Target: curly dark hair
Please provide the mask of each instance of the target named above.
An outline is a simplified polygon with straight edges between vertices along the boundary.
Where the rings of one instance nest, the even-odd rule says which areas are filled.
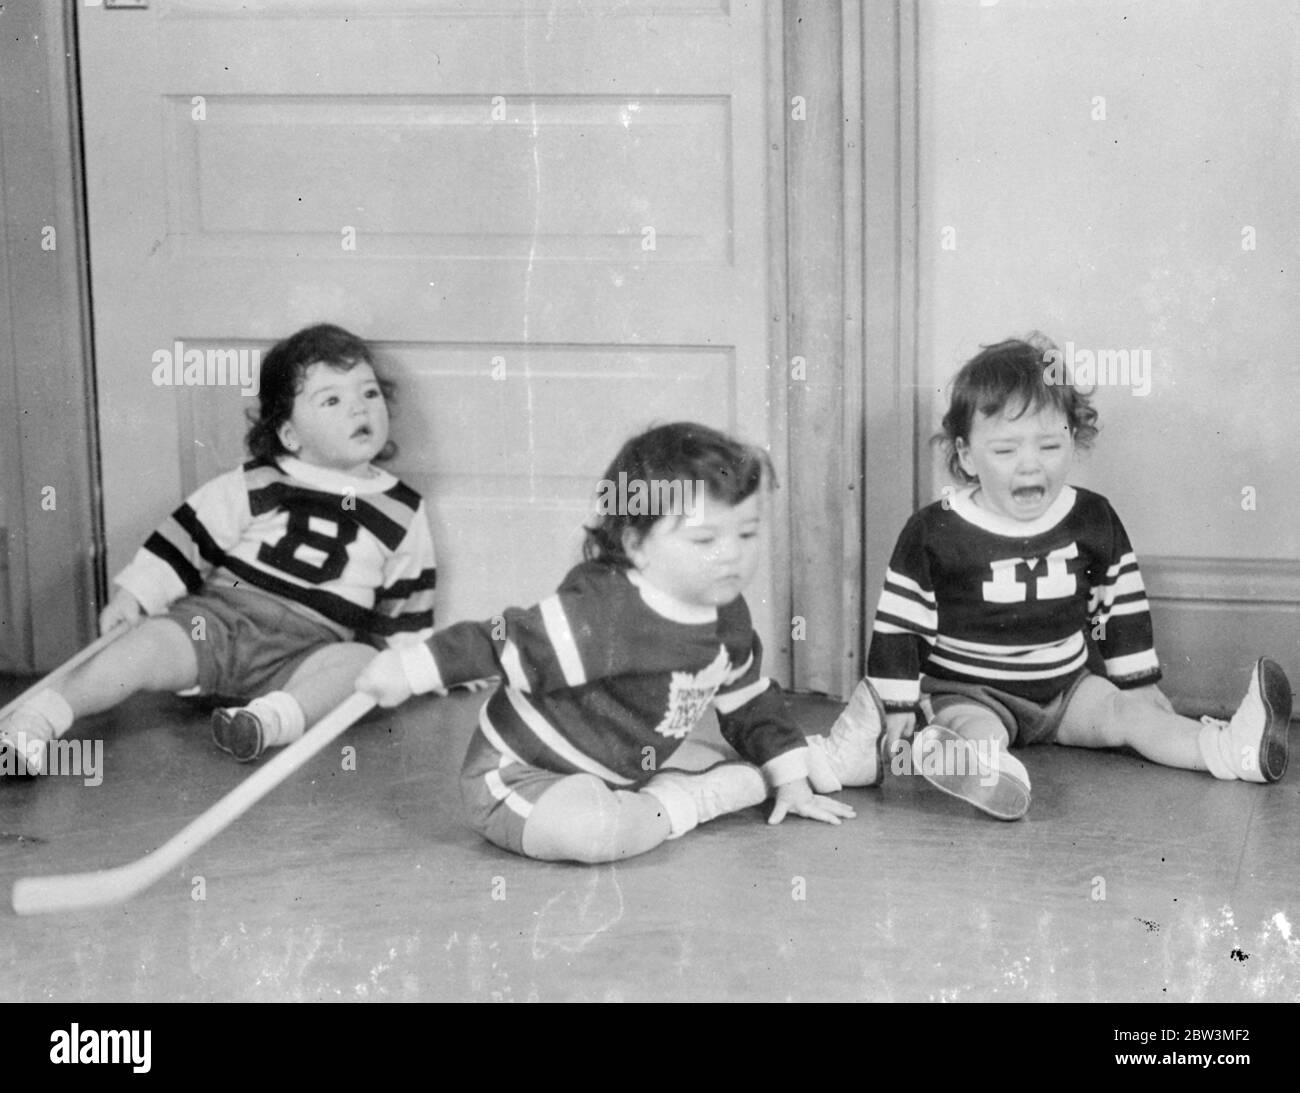
[[[246,436],[247,447],[254,458],[273,462],[288,453],[279,437],[279,427],[291,417],[296,396],[301,392],[309,366],[321,362],[345,372],[360,363],[368,364],[374,370],[380,389],[391,412],[396,389],[394,384],[380,375],[372,351],[364,340],[342,328],[331,324],[318,324],[303,329],[275,344],[262,359],[259,390],[260,400],[259,408],[248,412],[250,427]],[[391,438],[375,458],[376,462],[392,459],[398,449]]]
[[[606,471],[604,483],[629,482],[675,484],[702,482],[714,500],[735,506],[755,494],[766,480],[776,482],[770,458],[762,449],[741,443],[708,426],[689,422],[679,422],[655,427],[626,442]],[[601,513],[593,524],[585,527],[584,558],[623,568],[633,567],[624,545],[624,532],[631,530],[638,539],[647,534],[664,513],[610,511]]]
[[[952,382],[949,408],[942,420],[942,429],[931,440],[946,449],[948,470],[955,480],[968,483],[977,480],[961,467],[956,441],[968,444],[975,413],[990,417],[1000,414],[1007,407],[1017,408],[1016,417],[1050,407],[1062,412],[1078,448],[1089,449],[1098,433],[1097,414],[1091,403],[1091,390],[1085,391],[1070,383],[1054,382],[1048,371],[1063,358],[1060,349],[1047,337],[1035,331],[1023,339],[1010,339],[981,348],[981,352],[964,365]]]

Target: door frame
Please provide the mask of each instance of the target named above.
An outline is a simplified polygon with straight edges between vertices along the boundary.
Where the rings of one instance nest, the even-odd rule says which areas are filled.
[[[3,203],[6,213],[0,256],[0,299],[11,317],[11,337],[0,341],[0,369],[12,379],[0,458],[19,469],[8,477],[15,502],[7,507],[0,551],[0,595],[7,596],[5,621],[10,631],[0,643],[0,669],[19,672],[46,671],[66,659],[95,635],[96,606],[104,592],[102,515],[99,504],[98,446],[76,35],[75,0],[51,4],[9,6],[6,29],[19,32],[17,46],[6,37],[8,59],[0,76],[0,145],[3,149]]]
[[[917,9],[914,0],[786,0],[782,6],[783,70],[773,108],[773,146],[782,145],[773,167],[773,299],[779,302],[772,374],[789,382],[773,382],[774,435],[784,436],[790,456],[782,466],[791,495],[785,569],[793,620],[783,649],[795,689],[846,698],[864,673],[871,619],[897,532],[915,509],[917,498]]]

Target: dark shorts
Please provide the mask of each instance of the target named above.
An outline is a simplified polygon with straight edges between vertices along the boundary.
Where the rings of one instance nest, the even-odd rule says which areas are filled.
[[[550,787],[569,776],[529,765],[516,757],[499,751],[488,741],[481,728],[477,728],[470,742],[461,773],[461,790],[469,827],[497,846],[523,855],[523,829],[534,805]]]
[[[282,688],[303,661],[319,649],[342,640],[337,631],[325,624],[305,617],[274,597],[258,592],[211,585],[198,594],[188,595],[174,602],[165,617],[179,624],[191,640],[198,664],[198,684],[196,693],[204,697],[240,703]]]
[[[923,675],[921,683],[924,704],[928,705],[933,714],[956,705],[973,704],[985,707],[997,715],[1008,731],[1010,744],[1021,747],[1054,742],[1070,702],[1081,682],[1092,674],[1087,668],[1082,668],[1069,678],[1063,690],[1047,703],[1039,703],[1005,692],[993,686],[935,679]]]

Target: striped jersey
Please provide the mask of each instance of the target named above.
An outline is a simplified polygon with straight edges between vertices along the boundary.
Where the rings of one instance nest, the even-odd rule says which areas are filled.
[[[1088,490],[1066,486],[1043,516],[1031,522],[1016,521],[978,507],[972,499],[975,486],[918,511],[906,524],[891,558],[873,627],[867,675],[889,711],[908,711],[919,701],[921,673],[936,679],[982,683],[1037,702],[1051,701],[1089,660],[1089,635],[1094,640],[1108,678],[1120,688],[1152,684],[1160,679],[1147,597],[1134,553],[1118,516],[1104,497]]]
[[[780,687],[761,674],[761,644],[743,597],[717,608],[684,604],[645,581],[637,571],[586,561],[570,571],[556,593],[527,609],[512,608],[486,622],[461,622],[436,633],[427,644],[401,651],[403,666],[416,693],[439,691],[466,681],[499,674],[503,682],[484,707],[479,725],[491,744],[506,757],[553,772],[594,774],[616,788],[643,784],[668,759],[713,704],[724,736],[744,759],[761,767],[773,786],[807,775],[807,744],[790,717]]]
[[[194,492],[148,539],[115,583],[129,591],[152,616],[161,613],[182,594],[200,592],[205,584],[254,589],[282,599],[289,608],[332,627],[344,641],[357,637],[396,646],[425,640],[433,631],[434,553],[425,504],[418,493],[385,471],[364,479],[283,456],[278,462],[255,460],[211,480]]]

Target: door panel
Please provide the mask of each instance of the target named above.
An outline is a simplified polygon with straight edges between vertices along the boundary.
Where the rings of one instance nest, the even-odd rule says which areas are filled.
[[[597,479],[623,439],[651,423],[695,418],[768,444],[767,29],[762,4],[259,3],[255,12],[234,1],[194,0],[137,10],[79,9],[110,570],[116,570],[186,489],[242,459],[243,411],[253,403],[234,387],[158,387],[150,378],[158,349],[260,349],[309,321],[335,321],[370,339],[400,388],[394,426],[401,453],[394,468],[430,499],[440,566],[440,621],[486,614],[547,592],[572,562]],[[766,563],[751,597],[771,649],[771,565]]]

